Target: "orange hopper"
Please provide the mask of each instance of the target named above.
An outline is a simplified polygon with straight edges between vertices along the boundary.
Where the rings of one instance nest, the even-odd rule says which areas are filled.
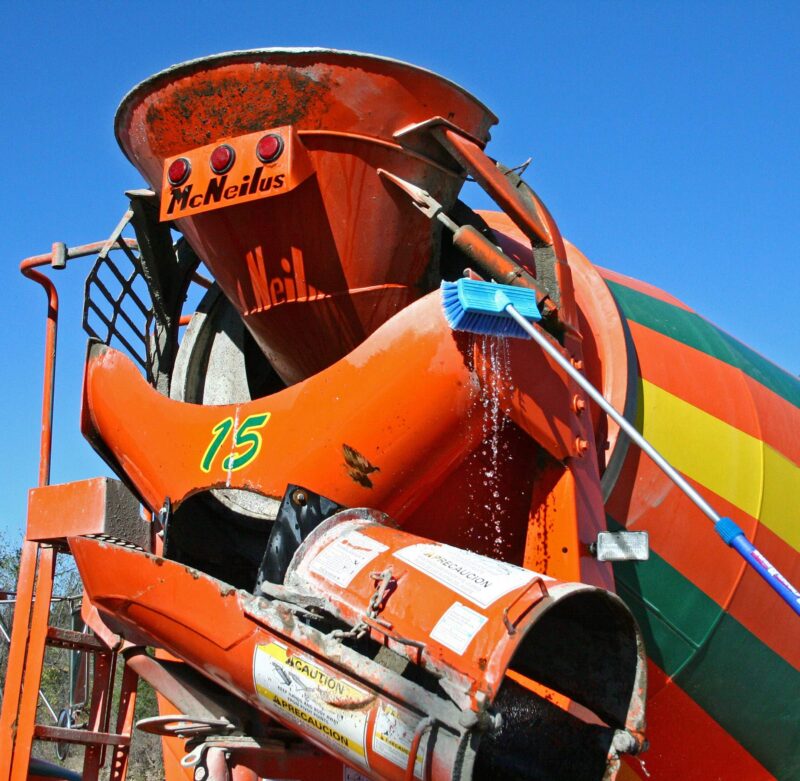
[[[289,383],[304,379],[339,360],[391,316],[438,284],[439,225],[418,213],[406,197],[376,174],[382,167],[427,190],[448,209],[453,205],[464,178],[463,170],[421,135],[397,133],[439,116],[483,145],[496,119],[488,109],[456,85],[428,71],[386,58],[337,51],[264,49],[208,57],[169,69],[140,84],[123,100],[116,117],[116,135],[126,155],[157,192],[161,190],[165,165],[171,158],[254,134],[281,129],[293,139],[293,158],[305,167],[302,182],[273,196],[177,218],[175,223],[205,262],[282,378]]]

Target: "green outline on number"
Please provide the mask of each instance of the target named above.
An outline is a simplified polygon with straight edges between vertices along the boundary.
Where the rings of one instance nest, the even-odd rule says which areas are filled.
[[[227,417],[213,427],[212,432],[213,437],[201,460],[200,468],[204,473],[208,473],[218,452],[231,430],[234,422],[232,417]]]
[[[240,470],[253,461],[260,452],[263,442],[261,434],[253,429],[260,429],[266,424],[270,417],[270,412],[249,415],[237,430],[234,439],[234,447],[249,446],[249,450],[240,454],[232,453],[225,457],[222,462],[223,470],[231,472]]]
[[[263,443],[261,434],[254,430],[263,427],[269,420],[271,412],[250,414],[235,431],[232,448],[248,447],[243,453],[231,452],[223,458],[221,468],[227,472],[238,471],[246,466],[256,458],[260,451]],[[217,423],[212,429],[212,440],[201,459],[200,468],[205,473],[209,473],[220,450],[234,427],[234,419],[230,416]]]

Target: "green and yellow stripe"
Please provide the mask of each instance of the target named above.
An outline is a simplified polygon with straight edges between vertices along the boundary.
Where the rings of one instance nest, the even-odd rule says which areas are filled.
[[[623,562],[613,565],[619,593],[632,610],[643,632],[648,656],[677,685],[706,711],[750,753],[776,777],[787,780],[800,778],[800,713],[800,672],[763,643],[656,552],[652,551],[648,562]],[[616,530],[622,527],[609,516],[609,529]]]
[[[794,549],[800,551],[800,467],[754,436],[747,434],[651,383],[642,380],[643,434],[680,472],[726,500],[751,517],[756,518]]]
[[[704,375],[668,379],[668,371],[655,372],[661,384],[653,382],[647,371],[649,355],[639,358],[643,365],[639,416],[644,434],[668,460],[719,505],[729,505],[753,524],[757,520],[774,535],[773,542],[797,569],[796,551],[800,550],[800,472],[792,437],[773,435],[778,447],[765,440],[759,420],[773,411],[779,422],[771,431],[798,420],[796,411],[800,404],[800,381],[683,306],[623,283],[618,276],[607,282],[626,319],[673,341],[676,349],[698,351],[707,363],[685,355],[686,364],[713,374],[724,364],[740,373],[728,399],[713,398],[700,387]],[[649,562],[615,564],[618,587],[642,626],[651,660],[777,778],[800,780],[800,671],[688,578],[675,564],[689,561],[681,551],[689,542],[693,521],[670,516],[671,500],[663,506],[651,508],[642,523],[670,524],[676,539],[659,535],[663,550],[652,551]],[[641,346],[632,327],[636,347],[653,349],[653,341],[643,337]],[[764,627],[773,606],[765,604],[763,614],[756,623]],[[681,386],[692,385],[692,403],[681,396]],[[615,519],[608,518],[611,529],[621,526]],[[655,360],[667,361],[671,356],[665,353]],[[737,414],[719,416],[725,408]],[[739,420],[741,427],[731,424],[730,418]]]
[[[737,368],[795,406],[800,408],[800,380],[788,373],[753,350],[719,329],[697,314],[611,280],[605,280],[625,317]]]

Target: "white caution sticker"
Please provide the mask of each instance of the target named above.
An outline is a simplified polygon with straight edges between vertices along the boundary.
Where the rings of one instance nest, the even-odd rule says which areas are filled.
[[[538,575],[525,569],[443,544],[420,543],[395,551],[394,556],[429,576],[480,607],[487,608],[502,596],[528,583]]]
[[[461,655],[465,652],[469,645],[480,630],[487,622],[487,617],[456,601],[442,616],[430,632],[430,637],[437,642]]]
[[[355,576],[359,572],[382,552],[388,550],[387,546],[357,531],[352,531],[333,542],[316,555],[310,566],[310,571],[341,587],[347,587]]]
[[[370,694],[302,655],[289,653],[286,647],[276,642],[256,646],[254,661],[254,683],[257,692],[266,702],[286,717],[302,726],[305,732],[314,734],[363,766],[369,767],[366,752],[366,731],[368,712],[367,706],[374,701]]]
[[[415,719],[409,714],[402,713],[391,705],[381,703],[377,712],[372,740],[372,749],[374,753],[379,755],[401,768],[407,769],[411,747],[419,719]],[[421,779],[429,733],[425,733],[420,741],[415,761],[414,776]]]

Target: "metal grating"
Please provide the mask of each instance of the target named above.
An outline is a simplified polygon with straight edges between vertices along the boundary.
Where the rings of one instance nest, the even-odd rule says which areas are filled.
[[[93,267],[86,279],[84,291],[83,328],[89,336],[97,339],[105,345],[121,347],[145,372],[149,382],[153,383],[152,334],[154,330],[154,317],[151,299],[138,251],[120,236],[123,230],[128,224],[134,213],[129,209],[99,254]],[[122,250],[112,258],[111,250]]]

